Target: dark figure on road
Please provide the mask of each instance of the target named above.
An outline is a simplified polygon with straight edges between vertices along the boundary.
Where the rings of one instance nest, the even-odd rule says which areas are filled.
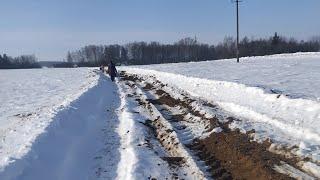
[[[110,76],[112,81],[114,81],[117,74],[117,71],[115,66],[113,62],[111,60],[110,63],[108,67],[108,72]]]
[[[104,69],[105,71],[104,66],[105,65],[101,65],[100,68],[100,69],[102,72],[103,73],[104,73]]]

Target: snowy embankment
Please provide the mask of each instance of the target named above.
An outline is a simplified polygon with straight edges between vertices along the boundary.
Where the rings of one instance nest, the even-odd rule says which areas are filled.
[[[289,96],[292,98],[300,98],[320,101],[320,61],[320,52],[316,52],[312,53],[306,53],[284,54],[265,56],[249,57],[241,58],[241,63],[235,63],[236,59],[231,59],[212,61],[196,62],[184,63],[164,64],[144,66],[136,66],[139,68],[165,72],[204,79],[223,81],[238,83],[251,87],[257,87],[262,89],[269,93],[275,92]]]
[[[130,67],[123,67],[128,72],[148,76],[152,75],[162,82],[169,85],[186,91],[192,95],[209,101],[218,105],[225,111],[233,116],[238,117],[242,121],[234,121],[230,126],[234,128],[239,128],[243,131],[255,129],[255,139],[260,140],[271,139],[275,146],[273,150],[279,150],[283,144],[286,147],[291,147],[291,153],[304,157],[309,157],[314,162],[318,164],[320,161],[320,96],[319,92],[320,86],[320,53],[299,53],[295,54],[279,55],[261,57],[243,58],[240,64],[235,63],[235,60],[230,60],[214,61],[191,63],[184,63],[157,65]],[[319,167],[311,163],[304,163],[304,167],[319,177]]]
[[[59,125],[61,119],[68,117],[72,117],[72,111],[78,111],[77,103],[69,104],[78,98],[89,89],[97,85],[99,77],[92,69],[78,68],[80,69],[50,69],[28,70],[0,70],[0,77],[1,86],[0,93],[0,135],[1,139],[0,144],[0,175],[1,179],[11,179],[23,173],[25,167],[28,167],[29,160],[38,158],[37,150],[41,149],[48,152],[42,152],[45,153],[53,152],[45,159],[39,160],[39,166],[41,166],[41,161],[57,160],[55,156],[61,151],[65,150],[63,146],[64,141],[60,142],[54,141],[46,147],[42,145],[36,145],[39,139],[50,139],[52,135],[49,132],[57,126],[67,126],[60,129],[57,136],[68,132],[64,128],[69,127],[73,125],[64,121]],[[75,127],[84,125],[86,124],[75,124]],[[70,159],[74,156],[70,154]],[[52,162],[51,166],[54,166],[54,162]],[[24,160],[29,158],[28,162]],[[68,159],[65,160],[67,165]],[[73,135],[72,131],[69,135]]]

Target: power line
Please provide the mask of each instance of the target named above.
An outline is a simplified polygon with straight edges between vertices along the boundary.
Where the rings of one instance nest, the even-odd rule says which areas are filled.
[[[239,2],[241,2],[243,1],[235,0],[231,2],[236,3],[236,13],[237,29],[237,41],[236,45],[237,51],[236,49],[237,53],[236,51],[237,59],[237,63],[239,63]]]

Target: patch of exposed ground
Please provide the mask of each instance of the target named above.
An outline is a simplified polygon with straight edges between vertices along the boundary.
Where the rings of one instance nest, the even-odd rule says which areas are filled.
[[[280,155],[274,154],[268,151],[267,149],[270,145],[267,141],[262,144],[255,142],[250,139],[247,134],[243,134],[238,131],[223,131],[223,132],[211,134],[209,137],[201,140],[195,141],[193,148],[200,151],[199,155],[204,160],[210,159],[211,156],[219,160],[220,165],[222,166],[230,172],[234,178],[239,179],[291,179],[287,176],[277,172],[273,169],[275,165],[280,165],[280,161],[291,162],[288,164],[293,164],[291,159],[286,159]],[[216,162],[208,162],[214,164]],[[201,155],[206,153],[206,156]]]

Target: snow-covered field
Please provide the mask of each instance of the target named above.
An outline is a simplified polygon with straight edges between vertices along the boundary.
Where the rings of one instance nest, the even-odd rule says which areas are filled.
[[[0,77],[0,135],[1,139],[0,144],[0,172],[9,166],[15,165],[17,160],[21,159],[29,153],[38,136],[44,133],[46,129],[62,110],[70,107],[70,103],[76,99],[89,89],[98,84],[98,76],[91,69],[40,69],[38,70],[0,70]]]
[[[270,139],[274,144],[274,150],[282,149],[282,145],[291,148],[291,153],[304,157],[310,157],[316,164],[320,162],[320,83],[320,53],[297,53],[295,54],[287,54],[259,57],[254,57],[242,58],[240,63],[235,63],[235,59],[215,61],[184,63],[169,64],[129,67],[124,67],[121,69],[134,74],[139,74],[146,77],[152,75],[162,82],[176,88],[184,90],[193,96],[201,98],[218,105],[228,114],[241,119],[241,121],[234,121],[231,125],[232,128],[239,128],[244,132],[254,129],[256,131],[255,138],[259,141]],[[320,176],[320,168],[311,163],[306,163],[304,167],[318,176]]]
[[[204,79],[232,82],[246,85],[252,87],[258,87],[270,93],[270,91],[287,95],[293,98],[300,98],[309,99],[317,101],[320,101],[320,52],[315,52],[311,53],[306,53],[284,54],[277,55],[241,58],[241,63],[237,64],[235,59],[232,59],[213,61],[195,62],[187,63],[161,64],[157,65],[139,66],[140,69],[147,69],[165,72]]]
[[[302,157],[296,165],[300,170],[286,164],[273,166],[278,172],[291,173],[292,177],[320,178],[320,57],[320,53],[298,53],[292,54],[243,58],[238,65],[234,59],[228,60],[127,67],[121,67],[120,70],[125,70],[128,76],[114,83],[105,75],[93,68],[20,70],[0,70],[0,179],[136,179],[157,178],[212,179],[208,171],[213,169],[198,157],[191,147],[193,140],[207,138],[214,133],[223,133],[225,126],[211,128],[208,118],[217,117],[223,121],[231,117],[239,118],[227,125],[232,129],[238,128],[242,133],[251,132],[255,140],[259,142],[269,139],[272,143],[269,151]],[[176,122],[171,119],[173,115],[183,115],[184,111],[186,121]],[[182,164],[176,165],[169,163],[171,157],[183,159]],[[170,96],[180,100],[180,104],[170,105]],[[165,98],[162,105],[156,103],[161,97]],[[138,78],[130,77],[129,74],[135,74]],[[168,94],[159,95],[160,90]],[[206,106],[206,102],[215,106]],[[196,152],[203,151],[199,148]],[[224,175],[229,175],[225,170]],[[219,168],[215,172],[221,172]]]

